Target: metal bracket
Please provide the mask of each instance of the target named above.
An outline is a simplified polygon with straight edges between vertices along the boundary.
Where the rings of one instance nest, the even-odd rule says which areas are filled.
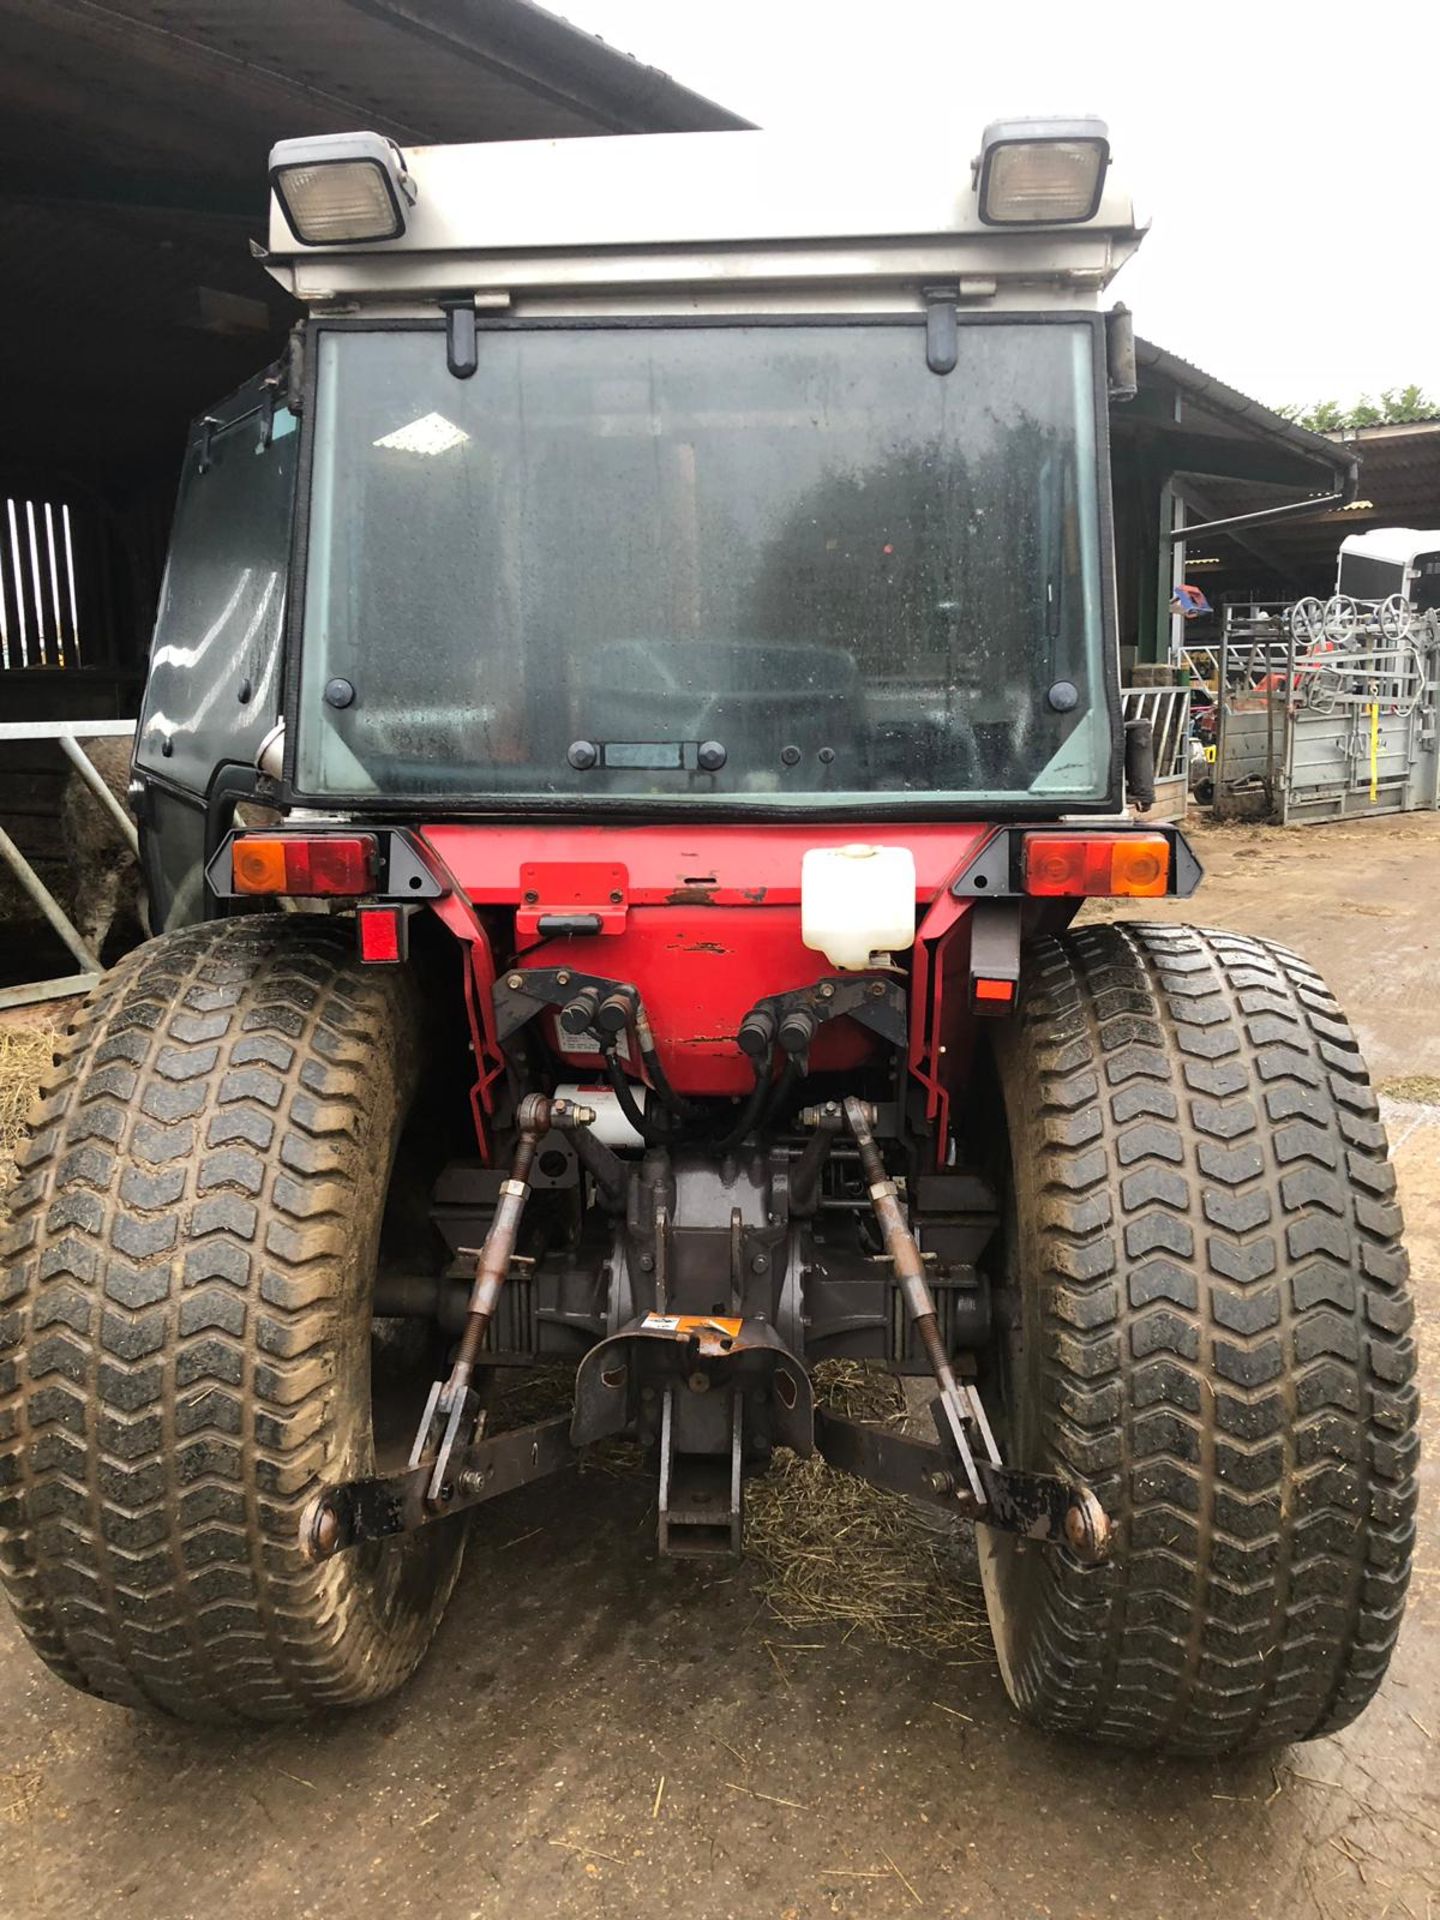
[[[651,1312],[592,1347],[582,1359],[576,1378],[571,1440],[579,1447],[632,1428],[643,1387],[692,1379],[698,1370],[708,1374],[713,1392],[760,1390],[773,1406],[775,1440],[806,1456],[813,1450],[813,1394],[808,1374],[769,1322],[754,1318],[735,1323],[703,1316]]]
[[[950,892],[957,897],[990,898],[1012,898],[1017,892],[1012,882],[1012,859],[1010,833],[1002,827],[996,831],[952,883]]]
[[[1110,1522],[1095,1494],[1087,1488],[1073,1486],[1054,1476],[1031,1473],[1013,1467],[995,1466],[982,1461],[978,1469],[989,1500],[989,1510],[979,1517],[982,1525],[1056,1547],[1063,1547],[1084,1564],[1099,1564],[1108,1558],[1111,1550]]]
[[[664,1389],[658,1499],[658,1549],[663,1556],[688,1558],[738,1556],[742,1548],[743,1519],[742,1445],[744,1398],[740,1392],[731,1390],[729,1447],[726,1453],[682,1452],[675,1443],[677,1386],[673,1383]]]
[[[291,327],[280,364],[285,385],[285,407],[299,419],[303,411],[305,378],[305,333],[303,322]]]
[[[475,298],[471,295],[440,301],[446,323],[446,354],[448,372],[457,379],[469,379],[478,369],[478,341]]]
[[[903,1049],[908,1041],[907,1002],[904,989],[893,980],[870,976],[842,975],[823,979],[806,987],[763,998],[756,1006],[773,1012],[777,1031],[788,1013],[800,1008],[810,1012],[818,1026],[843,1014],[872,1029],[892,1045]]]
[[[454,1463],[462,1434],[479,1437],[482,1409],[479,1395],[467,1385],[438,1380],[432,1384],[407,1464],[411,1470],[423,1469],[428,1476],[424,1497],[426,1506],[432,1511],[446,1510],[454,1498]]]
[[[283,374],[278,366],[267,371],[261,382],[260,424],[256,451],[262,453],[268,451],[273,442],[275,414],[279,403],[279,390],[283,382]]]
[[[1177,897],[1189,897],[1197,890],[1204,876],[1204,869],[1185,835],[1176,829],[1172,838],[1172,870],[1174,881],[1174,892]]]
[[[527,968],[511,970],[494,984],[493,995],[497,1039],[502,1044],[529,1021],[547,1008],[560,1008],[586,990],[593,990],[602,998],[617,991],[628,983],[570,968]]]
[[[520,943],[572,933],[619,934],[625,930],[628,907],[629,875],[624,864],[597,862],[546,863],[529,861],[520,867],[521,905],[516,917],[516,937]]]
[[[1138,372],[1133,315],[1123,303],[1118,303],[1104,315],[1107,356],[1108,396],[1113,403],[1126,403],[1133,401],[1138,391]]]
[[[958,287],[951,285],[923,289],[926,306],[926,359],[929,370],[942,376],[951,373],[958,362]]]
[[[1108,1557],[1112,1538],[1109,1520],[1093,1492],[1060,1479],[978,1459],[975,1464],[988,1502],[983,1509],[961,1482],[954,1463],[941,1445],[857,1422],[822,1408],[815,1415],[816,1446],[827,1463],[884,1489],[1021,1537],[1066,1549],[1082,1562],[1095,1565]]]
[[[1002,1017],[1014,1011],[1019,991],[1021,948],[1021,901],[1002,899],[978,899],[970,914],[971,943],[969,968],[971,1009],[980,1017]],[[1008,985],[1009,997],[1001,997],[999,990]]]
[[[301,1527],[301,1543],[311,1559],[324,1559],[362,1543],[408,1533],[569,1467],[578,1457],[569,1439],[570,1417],[566,1415],[477,1442],[453,1455],[443,1500],[432,1508],[425,1499],[432,1469],[428,1461],[398,1473],[324,1487],[307,1506]]]
[[[384,864],[383,897],[393,900],[427,900],[441,897],[449,890],[438,880],[404,831],[380,831],[380,848]]]

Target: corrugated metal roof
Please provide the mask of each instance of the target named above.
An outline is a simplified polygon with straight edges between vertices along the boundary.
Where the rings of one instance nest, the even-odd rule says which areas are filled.
[[[1283,589],[1324,595],[1332,591],[1340,540],[1350,534],[1377,528],[1440,526],[1440,420],[1357,430],[1326,438],[1349,456],[1359,458],[1358,496],[1353,506],[1309,519],[1256,528],[1243,543],[1221,537],[1197,539],[1191,551],[1219,557],[1221,565],[1203,576],[1220,594],[1252,588],[1273,594]],[[1231,480],[1207,482],[1204,493],[1207,512],[1244,513],[1272,503],[1279,497],[1274,489]]]
[[[1325,436],[1309,431],[1185,360],[1147,340],[1136,339],[1137,360],[1141,369],[1170,384],[1199,404],[1202,409],[1244,429],[1245,433],[1280,443],[1316,462],[1323,469],[1344,473],[1353,462],[1354,454]]]
[[[1364,448],[1383,447],[1392,442],[1424,444],[1428,436],[1440,433],[1440,415],[1434,415],[1413,421],[1384,423],[1361,428],[1348,428],[1327,433],[1324,437],[1341,444],[1354,444]]]

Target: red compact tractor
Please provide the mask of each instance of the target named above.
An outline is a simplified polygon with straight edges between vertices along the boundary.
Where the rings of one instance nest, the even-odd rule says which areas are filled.
[[[1121,726],[1106,409],[1134,373],[1126,316],[1097,303],[1140,237],[1097,121],[997,124],[972,169],[941,148],[884,160],[745,133],[400,151],[369,133],[278,146],[266,266],[306,309],[285,361],[197,424],[190,444],[137,744],[134,789],[156,937],[105,977],[64,1040],[23,1160],[0,1302],[0,1551],[8,1594],[35,1649],[67,1681],[110,1700],[196,1717],[274,1718],[384,1696],[421,1660],[490,1498],[561,1471],[607,1435],[639,1439],[656,1473],[661,1554],[739,1552],[745,1482],[783,1445],[975,1525],[996,1649],[1014,1702],[1039,1724],[1136,1746],[1216,1754],[1341,1728],[1376,1691],[1397,1634],[1411,1545],[1416,1422],[1404,1260],[1384,1134],[1351,1029],[1312,968],[1264,941],[1144,917],[1201,878],[1182,832],[1145,822],[1145,741]],[[816,1406],[811,1370],[845,1356],[928,1381],[931,1433],[880,1431]],[[518,1430],[488,1418],[501,1369],[573,1368],[571,1410]],[[1075,924],[1094,897],[1133,900],[1135,918]]]

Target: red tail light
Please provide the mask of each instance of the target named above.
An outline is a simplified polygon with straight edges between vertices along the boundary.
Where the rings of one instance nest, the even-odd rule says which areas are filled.
[[[1170,876],[1170,843],[1163,834],[1124,833],[1095,835],[1069,834],[1060,835],[1026,834],[1024,838],[1024,890],[1032,896],[1111,896],[1154,897],[1168,893]]]
[[[237,893],[246,895],[361,896],[373,890],[376,846],[374,835],[326,835],[310,837],[287,835],[236,837],[231,848],[233,884]]]

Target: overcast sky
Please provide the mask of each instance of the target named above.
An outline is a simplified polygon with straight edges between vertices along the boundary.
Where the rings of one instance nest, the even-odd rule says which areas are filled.
[[[614,0],[546,0],[553,10],[761,125],[882,141],[917,125],[955,127],[957,172],[965,169],[988,119],[1054,110],[1099,113],[1109,122],[1115,163],[1153,226],[1138,255],[1113,284],[1146,336],[1265,402],[1342,400],[1413,382],[1440,399],[1440,156],[1433,105],[1440,82],[1440,8],[1431,0],[1369,0],[1362,6],[1318,0],[1215,0],[1182,8],[1113,0],[1098,8],[1062,0]]]

